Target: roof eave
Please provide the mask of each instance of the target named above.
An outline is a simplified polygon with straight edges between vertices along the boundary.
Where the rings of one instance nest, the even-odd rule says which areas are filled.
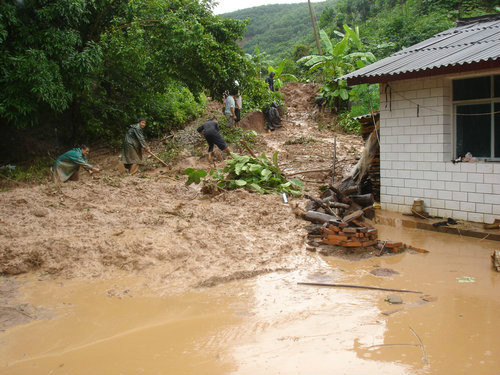
[[[391,75],[364,76],[360,76],[347,78],[348,85],[355,85],[367,83],[373,84],[376,83],[384,83],[392,81],[412,79],[447,74],[466,72],[494,68],[500,68],[500,62],[499,58],[494,60],[491,60],[469,63],[458,65],[459,64],[440,67],[438,68],[421,70]]]

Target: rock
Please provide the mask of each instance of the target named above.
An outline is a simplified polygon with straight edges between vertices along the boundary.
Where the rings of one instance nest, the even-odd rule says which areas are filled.
[[[49,212],[45,209],[43,208],[35,208],[32,213],[33,213],[34,216],[39,217],[43,217],[47,216]]]
[[[394,275],[398,275],[400,274],[396,271],[389,268],[377,268],[375,269],[370,271],[370,273],[376,276],[381,276],[386,277]]]
[[[391,304],[402,304],[403,302],[402,298],[396,295],[389,295],[385,300]]]

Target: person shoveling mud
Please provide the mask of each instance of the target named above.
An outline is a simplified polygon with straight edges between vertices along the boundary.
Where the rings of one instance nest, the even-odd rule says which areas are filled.
[[[58,157],[52,169],[53,180],[56,182],[79,181],[79,172],[81,166],[90,172],[88,173],[97,172],[101,170],[88,163],[87,156],[91,149],[85,145],[81,145],[81,146],[73,149],[65,153]]]
[[[140,118],[136,124],[131,125],[125,136],[123,147],[122,159],[125,167],[131,175],[135,174],[142,163],[142,150],[144,149],[147,153],[152,153],[146,141],[142,130],[146,127],[146,118]]]

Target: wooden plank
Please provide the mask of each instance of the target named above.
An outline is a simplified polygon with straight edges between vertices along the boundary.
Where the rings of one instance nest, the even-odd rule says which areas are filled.
[[[344,222],[348,223],[359,218],[363,215],[363,211],[362,210],[358,210],[344,217],[343,220]]]

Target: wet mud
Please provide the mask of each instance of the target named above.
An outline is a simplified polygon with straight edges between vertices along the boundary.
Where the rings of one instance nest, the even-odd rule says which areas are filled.
[[[431,251],[427,254],[412,252],[353,260],[307,252],[305,222],[294,215],[294,208],[305,206],[305,200],[291,198],[286,206],[279,195],[259,195],[240,190],[204,197],[199,186],[185,186],[181,171],[187,167],[209,166],[204,158],[191,154],[170,169],[148,165],[138,176],[127,176],[115,169],[115,155],[103,155],[102,164],[110,167],[96,180],[85,175],[80,183],[23,187],[0,193],[0,301],[0,374],[86,374],[91,373],[144,374],[333,374],[353,373],[374,374],[497,374],[500,367],[500,293],[500,275],[491,268],[490,254],[499,242],[376,224],[380,240],[401,241]],[[254,150],[270,154],[278,149],[281,168],[289,173],[330,167],[334,133],[318,127],[318,118],[308,101],[315,91],[306,85],[294,84],[283,91],[291,104],[282,129],[264,135]],[[363,147],[359,136],[338,134],[336,179],[353,166]],[[414,290],[423,293],[407,293],[302,285],[298,282],[334,283]],[[328,173],[303,173],[307,191],[317,193],[317,187],[332,179]]]
[[[496,374],[500,365],[500,345],[496,333],[500,331],[500,294],[500,275],[490,267],[490,249],[498,243],[437,233],[428,234],[416,229],[398,229],[396,234],[393,227],[377,226],[381,237],[390,236],[429,249],[429,254],[406,253],[357,261],[307,254],[309,264],[288,272],[276,272],[172,295],[167,285],[153,289],[147,285],[147,279],[124,273],[108,281],[68,280],[39,280],[28,275],[16,277],[19,285],[16,301],[29,301],[34,306],[58,312],[56,316],[23,324],[0,333],[0,368],[3,373],[16,374],[114,373],[221,374],[276,373],[299,374],[315,373],[418,374]],[[371,290],[307,286],[296,284],[303,281],[412,289],[423,293],[399,293]],[[374,276],[371,271],[384,268],[397,271],[388,276]],[[387,300],[390,295],[400,296],[403,304],[390,304]]]

